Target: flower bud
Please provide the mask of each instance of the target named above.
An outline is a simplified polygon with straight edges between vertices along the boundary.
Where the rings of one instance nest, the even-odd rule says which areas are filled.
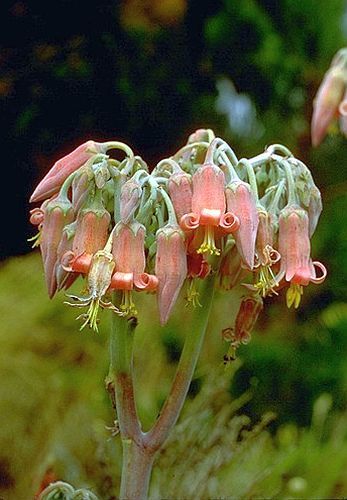
[[[346,83],[346,76],[344,70],[338,67],[332,67],[326,74],[318,90],[314,103],[314,108],[311,126],[312,144],[317,147],[322,141],[330,124],[337,115],[340,102],[342,101]]]
[[[87,160],[100,151],[100,145],[91,140],[79,146],[69,154],[58,160],[38,185],[34,191],[30,199],[31,202],[36,202],[48,198],[53,194],[59,191],[59,189],[67,177],[83,165]]]
[[[192,191],[191,176],[185,172],[181,171],[171,175],[168,182],[168,188],[171,200],[175,209],[176,216],[178,221],[186,214],[190,213],[192,210]]]
[[[178,226],[168,225],[158,231],[156,236],[157,242],[157,248],[155,268],[155,273],[158,279],[158,304],[161,325],[167,322],[172,309],[176,301],[187,274],[187,260],[185,247],[184,236]]]
[[[72,203],[75,215],[77,215],[80,210],[83,206],[87,199],[89,192],[90,176],[84,168],[83,171],[74,178],[72,184]]]
[[[45,206],[44,211],[44,219],[42,225],[42,235],[40,245],[44,268],[46,281],[49,297],[52,298],[57,288],[57,284],[55,272],[55,267],[57,262],[58,254],[57,250],[61,239],[64,226],[73,220],[73,211],[71,205],[67,201],[63,201],[59,199],[54,199]]]
[[[121,221],[126,224],[130,221],[133,216],[135,211],[139,205],[140,200],[141,198],[142,190],[141,186],[139,182],[133,179],[130,179],[123,184],[121,189],[120,204],[120,211]]]
[[[259,220],[258,212],[253,194],[249,185],[241,180],[237,181],[234,181],[226,187],[227,210],[235,215],[239,220],[240,225],[234,234],[234,236],[238,250],[244,263],[252,270],[254,263],[255,245]]]

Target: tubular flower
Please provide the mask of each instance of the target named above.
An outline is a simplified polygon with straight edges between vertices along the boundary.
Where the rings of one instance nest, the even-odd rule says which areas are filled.
[[[225,191],[226,195],[227,209],[237,217],[239,221],[239,227],[235,232],[234,236],[238,250],[244,263],[252,270],[254,263],[255,244],[259,220],[255,199],[249,184],[248,183],[238,180],[230,182]]]
[[[310,255],[311,248],[309,236],[309,219],[306,211],[296,206],[287,206],[281,213],[279,217],[279,252],[281,256],[281,262],[279,274],[277,278],[279,280],[283,279],[291,284],[287,292],[287,304],[289,308],[294,304],[295,309],[299,306],[303,289],[302,287],[312,283],[319,284],[323,282],[327,274],[325,266],[319,262],[312,262]],[[320,269],[321,275],[317,276],[316,269]]]
[[[36,202],[48,198],[59,190],[60,187],[68,176],[79,168],[91,158],[92,156],[101,151],[102,145],[90,140],[79,146],[69,154],[58,160],[38,185],[34,191],[30,199],[31,202]]]
[[[168,182],[168,186],[169,192],[175,211],[178,221],[186,214],[190,213],[192,210],[192,187],[191,176],[183,171],[177,172],[171,175]]]
[[[239,220],[232,212],[226,212],[226,206],[224,190],[224,173],[215,165],[208,163],[200,167],[194,174],[192,178],[193,191],[192,202],[192,212],[188,213],[181,217],[180,222],[181,228],[185,231],[195,230],[199,228],[203,228],[203,241],[197,251],[198,253],[216,255],[220,255],[220,250],[215,243],[215,230],[217,229],[223,234],[233,233],[239,228]]]
[[[256,242],[255,261],[255,267],[257,270],[257,281],[254,286],[254,289],[257,290],[262,297],[272,293],[277,293],[274,289],[278,286],[278,282],[273,272],[272,267],[279,261],[281,257],[279,252],[273,248],[274,242],[274,232],[273,215],[264,210],[258,210],[259,220],[259,224]]]
[[[135,306],[132,300],[131,292],[134,288],[137,290],[153,291],[157,288],[158,280],[156,276],[144,272],[146,263],[144,249],[145,231],[145,227],[136,221],[126,224],[119,222],[116,226],[113,232],[113,238],[112,251],[115,263],[115,272],[112,277],[110,288],[123,291],[123,300],[120,309],[126,314],[137,314]]]
[[[110,287],[112,275],[115,265],[112,254],[106,248],[95,253],[92,257],[87,278],[88,293],[86,297],[82,297],[71,295],[67,296],[76,302],[64,302],[71,306],[81,308],[88,307],[88,312],[80,315],[76,318],[77,320],[82,319],[83,323],[79,330],[81,330],[88,324],[93,330],[98,331],[98,312],[100,307],[102,308],[109,309],[118,314],[122,315],[122,312],[109,301],[105,302],[103,298]]]
[[[168,320],[169,316],[178,296],[184,281],[187,275],[187,259],[183,233],[178,226],[168,225],[158,230],[156,235],[157,247],[155,267],[155,273],[158,279],[158,289],[157,294],[160,319],[161,324],[165,324]]]
[[[259,315],[263,308],[263,300],[257,295],[250,296],[247,296],[242,298],[238,312],[235,320],[235,324],[234,328],[229,327],[222,331],[222,336],[225,341],[230,342],[230,346],[227,353],[224,357],[224,363],[234,360],[236,357],[236,349],[242,344],[247,344],[251,339],[251,333],[259,316]]]
[[[315,99],[311,126],[312,140],[312,144],[317,147],[322,141],[326,134],[328,128],[331,123],[338,114],[339,105],[342,100],[345,91],[346,77],[345,71],[340,67],[332,67],[326,74],[320,86]]]
[[[57,284],[55,272],[55,268],[58,256],[58,246],[61,239],[64,226],[73,220],[73,212],[71,204],[68,200],[57,198],[52,200],[45,206],[43,219],[40,245],[46,281],[49,297],[53,297],[57,288]]]
[[[76,227],[75,234],[72,245],[72,251],[68,251],[62,258],[63,265],[65,270],[71,272],[87,273],[89,269],[93,254],[104,247],[108,239],[108,230],[111,218],[110,214],[104,209],[85,208],[79,212],[76,222]]]

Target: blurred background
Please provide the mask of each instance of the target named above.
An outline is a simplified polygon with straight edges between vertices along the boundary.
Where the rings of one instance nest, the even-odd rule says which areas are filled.
[[[1,1],[0,32],[0,83],[3,223],[0,242],[0,375],[0,495],[6,499],[32,499],[42,482],[55,478],[90,487],[103,499],[116,498],[120,469],[120,439],[112,436],[113,415],[103,381],[107,371],[107,317],[103,318],[101,333],[79,332],[72,312],[63,305],[63,294],[50,302],[46,294],[40,257],[26,240],[36,232],[28,223],[28,198],[39,180],[56,160],[87,139],[125,141],[151,165],[178,149],[196,128],[210,128],[230,143],[239,157],[255,155],[272,143],[283,143],[310,167],[323,196],[324,210],[313,241],[313,256],[327,265],[329,277],[321,287],[308,286],[299,311],[287,311],[283,296],[268,299],[250,344],[240,350],[238,360],[225,370],[222,361],[226,349],[219,332],[229,324],[235,307],[231,295],[219,294],[201,358],[180,423],[159,459],[152,478],[152,498],[275,497],[308,498],[341,498],[347,496],[347,301],[347,231],[345,221],[347,210],[347,140],[333,127],[321,146],[313,150],[309,141],[313,98],[334,54],[347,41],[347,3],[343,0],[318,1],[314,0],[147,0],[97,1],[90,8],[74,0],[41,1]],[[153,303],[141,298],[142,318],[136,345],[139,410],[146,428],[153,421],[167,392],[183,342],[178,316],[163,332],[151,319],[156,314]]]

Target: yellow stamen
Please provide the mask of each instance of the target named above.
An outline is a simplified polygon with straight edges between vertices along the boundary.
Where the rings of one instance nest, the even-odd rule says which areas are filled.
[[[272,293],[278,295],[275,289],[278,285],[278,283],[272,271],[271,266],[267,265],[263,266],[263,265],[259,268],[258,281],[254,286],[258,291],[263,298]]]
[[[79,316],[77,320],[81,318],[85,319],[84,323],[81,325],[80,330],[84,329],[85,326],[88,325],[95,331],[98,332],[98,327],[97,325],[98,321],[97,317],[99,308],[99,298],[94,298],[91,302],[88,309],[87,313]]]
[[[32,237],[26,240],[29,242],[32,242],[33,240],[32,248],[38,247],[40,245],[42,237],[42,232],[40,231],[38,231],[38,233]]]
[[[211,255],[220,255],[220,250],[216,247],[214,239],[214,230],[213,226],[207,225],[205,228],[204,240],[197,252],[198,253],[202,254],[207,253]]]
[[[286,298],[287,308],[291,308],[292,304],[296,310],[299,306],[301,299],[302,294],[303,296],[303,289],[302,285],[296,284],[291,283],[286,293]]]

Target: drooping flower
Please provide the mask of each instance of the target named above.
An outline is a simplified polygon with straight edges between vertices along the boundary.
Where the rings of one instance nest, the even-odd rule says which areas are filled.
[[[325,266],[321,263],[316,261],[313,262],[310,255],[311,251],[311,246],[309,236],[309,219],[306,211],[297,206],[287,206],[281,212],[279,218],[279,252],[281,256],[280,269],[277,279],[279,280],[283,279],[290,284],[287,294],[287,304],[290,308],[293,304],[296,309],[299,305],[303,289],[302,287],[307,285],[311,282],[316,284],[323,283],[327,273]],[[317,276],[316,268],[320,271],[321,275]]]
[[[89,140],[76,148],[76,149],[56,162],[46,175],[40,182],[34,191],[30,199],[31,202],[36,202],[48,198],[59,191],[60,187],[68,176],[82,166],[89,159],[102,150],[102,145],[91,140]]]
[[[192,178],[193,195],[192,198],[192,212],[182,216],[180,220],[180,225],[183,230],[188,232],[199,228],[203,228],[203,239],[201,244],[197,251],[198,253],[216,255],[220,255],[220,249],[216,246],[215,237],[217,228],[221,234],[227,234],[235,232],[239,226],[239,219],[231,212],[226,212],[226,205],[224,189],[225,180],[224,173],[215,165],[211,163],[206,163],[197,169]]]
[[[236,316],[234,328],[230,327],[223,330],[222,332],[222,336],[225,341],[230,342],[230,345],[227,353],[224,357],[224,364],[228,363],[236,358],[236,349],[242,344],[247,344],[251,339],[251,334],[259,315],[263,308],[263,301],[261,297],[253,294],[242,298],[237,315]]]
[[[55,271],[58,255],[57,251],[61,239],[64,226],[73,220],[73,212],[71,204],[67,199],[60,198],[58,197],[48,202],[44,208],[44,212],[41,233],[40,247],[42,256],[46,281],[49,297],[52,298],[57,288],[57,284]]]
[[[273,220],[275,216],[265,210],[258,209],[259,221],[256,243],[255,260],[255,268],[257,277],[253,288],[263,297],[273,293],[277,294],[276,290],[278,283],[273,270],[273,266],[278,263],[281,257],[279,252],[274,249],[274,241],[275,225]]]
[[[156,237],[157,245],[155,269],[155,273],[158,279],[158,287],[157,294],[160,320],[161,324],[165,324],[168,320],[169,316],[176,301],[187,274],[187,261],[184,235],[178,226],[168,225],[158,230]]]
[[[249,184],[240,180],[233,180],[227,187],[225,192],[228,212],[232,213],[239,219],[239,228],[235,231],[234,236],[238,250],[243,261],[251,270],[254,264],[255,244],[259,220],[258,212],[255,199]]]
[[[65,270],[72,272],[78,272],[86,274],[89,269],[93,255],[99,250],[103,249],[108,239],[108,231],[111,218],[110,214],[101,205],[99,208],[91,206],[85,208],[80,211],[77,217],[75,233],[72,244],[72,250],[67,252],[63,257]]]
[[[158,282],[157,276],[145,273],[146,262],[144,248],[144,243],[146,230],[144,226],[136,221],[132,221],[131,223],[127,224],[120,222],[116,225],[113,231],[113,238],[112,251],[115,263],[115,271],[111,279],[110,289],[119,290],[123,290],[123,299],[120,308],[125,314],[138,314],[132,299],[131,291],[134,289],[138,290],[153,291],[157,288]]]
[[[98,316],[99,308],[109,309],[120,315],[124,314],[109,301],[105,302],[104,297],[110,287],[112,275],[115,265],[112,254],[109,252],[108,243],[105,248],[96,252],[91,259],[87,277],[87,295],[83,297],[72,295],[67,296],[75,302],[64,302],[73,307],[83,308],[88,307],[87,313],[83,313],[76,318],[77,320],[82,319],[83,323],[80,328],[81,331],[88,324],[93,330],[98,331]]]

